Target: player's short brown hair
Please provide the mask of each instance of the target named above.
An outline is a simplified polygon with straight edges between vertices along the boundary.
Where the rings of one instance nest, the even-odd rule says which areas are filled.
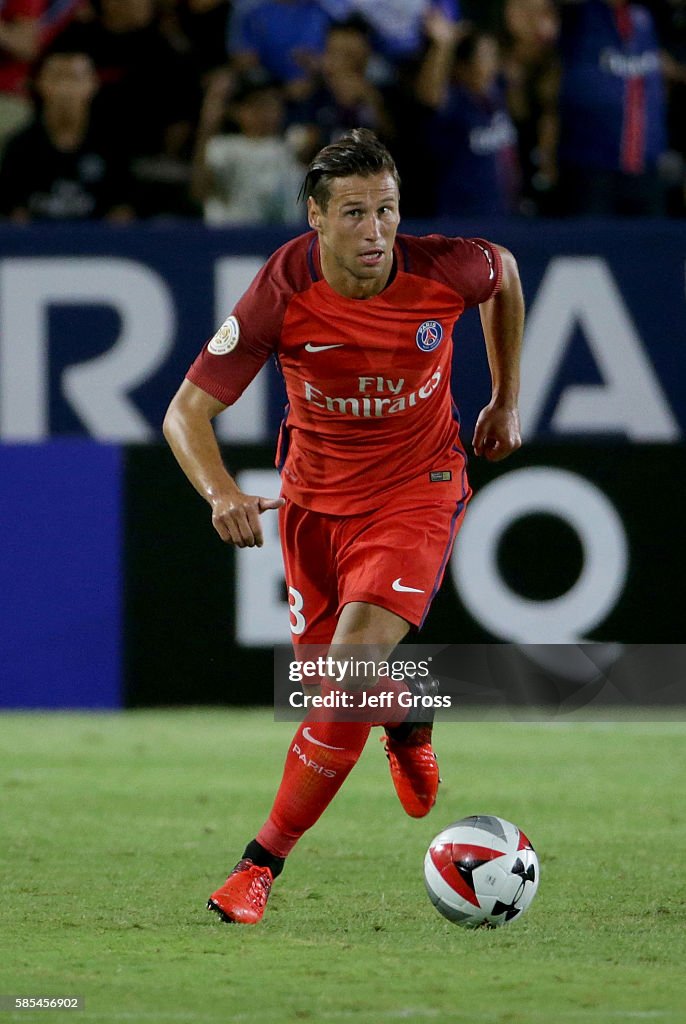
[[[300,192],[300,198],[305,200],[311,195],[322,210],[326,210],[330,196],[330,184],[333,179],[355,175],[365,177],[386,171],[392,175],[399,188],[400,180],[394,160],[387,148],[379,140],[372,130],[365,128],[357,128],[349,131],[336,141],[320,150],[313,159],[310,164]]]

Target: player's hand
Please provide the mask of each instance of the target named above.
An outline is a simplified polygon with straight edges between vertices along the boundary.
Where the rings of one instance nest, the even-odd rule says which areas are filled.
[[[245,494],[239,490],[229,496],[218,496],[212,503],[212,524],[222,540],[241,548],[245,547],[262,546],[264,541],[263,534],[259,518],[264,511],[279,509],[285,502],[283,498],[269,498]]]
[[[481,411],[476,424],[472,443],[475,455],[484,457],[490,461],[500,461],[510,455],[521,446],[521,436],[518,409],[514,406],[501,404],[493,401]]]

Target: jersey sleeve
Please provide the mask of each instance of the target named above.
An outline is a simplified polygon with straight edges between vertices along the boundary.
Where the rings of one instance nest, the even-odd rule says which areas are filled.
[[[186,375],[188,380],[227,406],[233,404],[248,386],[268,359],[277,349],[286,308],[294,290],[285,270],[281,249],[268,260],[217,332],[206,343]]]
[[[502,261],[497,247],[489,241],[479,238],[454,238],[437,235],[432,235],[416,240],[418,244],[411,253],[411,263],[429,276],[455,290],[462,298],[466,307],[476,306],[490,299],[499,290],[502,280]]]

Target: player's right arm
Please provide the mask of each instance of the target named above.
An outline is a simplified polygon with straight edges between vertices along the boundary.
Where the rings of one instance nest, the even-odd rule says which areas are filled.
[[[222,540],[240,547],[263,546],[263,537],[259,516],[266,510],[279,508],[285,501],[280,498],[272,499],[243,493],[224,465],[211,421],[227,406],[186,379],[172,400],[164,420],[163,432],[180,466],[197,491],[208,503],[212,510],[212,523]]]

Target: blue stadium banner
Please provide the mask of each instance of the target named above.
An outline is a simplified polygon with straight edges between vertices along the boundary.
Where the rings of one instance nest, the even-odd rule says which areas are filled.
[[[2,524],[2,556],[0,560],[0,589],[2,608],[0,619],[0,707],[31,708],[112,708],[121,705],[121,671],[121,500],[122,452],[116,447],[83,440],[61,440],[42,445],[0,445],[0,520]]]
[[[272,701],[273,645],[290,643],[289,603],[283,576],[275,514],[264,514],[265,546],[236,551],[221,542],[212,527],[208,507],[185,480],[166,444],[113,446],[86,440],[58,440],[39,445],[0,445],[0,520],[3,528],[0,564],[0,707],[108,707],[199,703],[252,704]],[[686,445],[620,445],[586,442],[526,446],[502,464],[471,460],[470,473],[475,493],[440,590],[420,638],[426,644],[522,644],[678,645],[683,637],[682,513],[673,488],[686,474]],[[225,450],[240,483],[249,493],[271,493],[278,485],[271,446],[241,446]]]
[[[42,441],[55,436],[78,434],[108,441],[141,442],[157,440],[166,405],[202,344],[225,318],[267,256],[290,236],[282,229],[210,230],[199,223],[121,226],[0,227],[0,441]],[[686,348],[683,344],[684,265],[683,226],[675,222],[471,222],[405,225],[413,234],[428,231],[487,237],[511,248],[518,258],[528,306],[522,397],[523,429],[528,440],[603,438],[634,443],[672,443],[682,439],[686,420]],[[259,376],[238,405],[219,418],[220,437],[235,442],[261,443],[270,439],[281,415],[282,393],[276,371],[270,366]],[[469,311],[457,327],[454,384],[467,434],[488,395],[488,376],[476,311]]]

